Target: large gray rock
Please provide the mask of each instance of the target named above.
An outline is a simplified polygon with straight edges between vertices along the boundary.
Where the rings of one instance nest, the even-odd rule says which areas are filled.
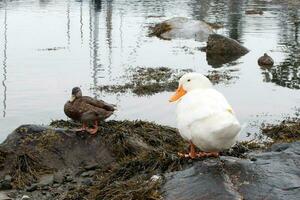
[[[155,35],[161,38],[166,39],[194,39],[197,41],[204,42],[202,41],[207,41],[209,35],[213,33],[213,29],[210,25],[203,21],[190,19],[182,17],[175,17],[168,20],[162,22],[156,25],[152,29],[152,33],[149,35]]]
[[[210,199],[219,200],[244,199],[251,200],[270,199],[274,200],[285,199],[294,200],[299,199],[300,195],[300,142],[288,144],[279,144],[275,145],[268,151],[249,155],[253,161],[246,159],[242,159],[230,157],[221,157],[221,159],[212,159],[198,162],[191,167],[183,171],[173,172],[166,175],[166,182],[162,189],[165,195],[165,199],[175,199],[180,200],[191,199],[195,200]]]
[[[222,65],[233,61],[248,53],[249,51],[246,47],[242,46],[239,42],[230,38],[217,34],[211,34],[208,38],[206,50],[206,57],[208,64],[216,68],[222,66]]]

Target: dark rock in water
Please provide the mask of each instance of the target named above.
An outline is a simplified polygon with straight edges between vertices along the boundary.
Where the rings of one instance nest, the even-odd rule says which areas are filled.
[[[257,14],[262,15],[263,13],[263,11],[261,10],[247,10],[246,9],[245,14],[250,15],[256,15]]]
[[[201,42],[203,41],[207,41],[208,36],[213,33],[213,27],[216,27],[216,25],[212,26],[212,24],[209,24],[203,21],[190,19],[182,17],[175,17],[157,24],[153,27],[152,26],[150,36],[156,36],[160,38],[169,40],[174,39],[180,38],[183,39],[194,39]],[[219,24],[218,27],[219,29]]]
[[[240,43],[233,39],[217,34],[214,34],[210,35],[207,42],[207,46],[206,51],[209,56],[217,55],[226,56],[240,56],[244,55],[249,52],[249,50],[240,44]]]
[[[265,53],[265,54],[258,59],[258,64],[261,66],[270,66],[270,67],[274,65],[274,61],[270,56]]]
[[[204,199],[245,199],[249,200],[266,199],[278,200],[281,199],[289,199],[294,200],[299,199],[300,193],[300,142],[285,144],[278,144],[276,148],[282,149],[280,152],[271,150],[260,153],[251,153],[250,155],[255,161],[230,157],[221,157],[221,159],[216,159],[206,160],[202,162],[198,162],[191,167],[183,171],[173,172],[166,175],[166,182],[162,189],[165,195],[165,199],[193,199],[197,200]]]

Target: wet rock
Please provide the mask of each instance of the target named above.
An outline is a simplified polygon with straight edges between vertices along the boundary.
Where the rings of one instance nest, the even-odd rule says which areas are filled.
[[[207,43],[206,52],[208,57],[211,56],[217,55],[221,56],[234,57],[236,60],[237,58],[238,57],[244,55],[249,52],[249,50],[238,42],[237,41],[227,37],[217,34],[213,34],[209,36]]]
[[[0,171],[0,177],[4,177],[7,174],[12,174],[16,177],[23,177],[22,181],[13,177],[13,185],[17,187],[22,188],[29,185],[35,181],[37,177],[57,171],[80,168],[82,162],[89,163],[97,163],[100,165],[106,165],[112,163],[114,159],[112,151],[108,148],[99,135],[92,137],[86,134],[84,137],[79,136],[73,131],[69,129],[55,128],[47,126],[28,125],[24,125],[17,128],[12,134],[11,133],[0,147],[0,150],[14,152],[9,154],[1,162],[5,168]],[[14,170],[19,168],[22,170]]]
[[[92,177],[95,173],[95,171],[87,171],[85,172],[84,172],[80,175],[83,177]]]
[[[21,200],[30,200],[31,198],[27,195],[23,195],[21,198]]]
[[[0,181],[0,190],[7,190],[12,189],[12,187],[11,180],[12,180],[11,176],[7,175],[6,175],[4,179]]]
[[[88,186],[94,185],[93,184],[93,183],[92,179],[88,178],[83,180],[82,179],[82,184]]]
[[[72,176],[70,175],[69,175],[65,177],[65,182],[72,182],[74,180]]]
[[[263,11],[261,10],[247,10],[246,9],[245,14],[250,15],[258,15],[256,14],[262,15],[263,13]]]
[[[42,187],[45,186],[49,186],[49,185],[51,186],[53,184],[54,180],[54,175],[52,174],[48,175],[44,175],[41,177],[39,183],[38,181],[38,186]]]
[[[270,67],[274,65],[274,61],[270,56],[265,53],[265,54],[258,59],[258,64],[261,66],[268,66]]]
[[[94,163],[87,165],[83,168],[88,171],[90,170],[94,170],[100,168],[99,164],[95,163]]]
[[[151,31],[150,36],[154,36],[154,35],[163,39],[175,39],[179,38],[184,39],[194,39],[197,41],[207,41],[208,36],[213,33],[213,29],[210,25],[205,22],[198,20],[194,20],[182,17],[175,17],[157,24],[153,27]]]
[[[63,183],[64,179],[65,178],[63,173],[62,172],[58,172],[54,174],[53,181],[55,183],[59,183],[57,184]]]
[[[4,178],[5,181],[11,182],[12,181],[12,177],[10,175],[6,175]]]
[[[166,175],[166,183],[162,189],[165,195],[165,199],[217,199],[247,199],[251,200],[264,199],[292,199],[297,200],[300,194],[300,161],[300,142],[286,144],[278,144],[276,148],[279,146],[285,147],[280,152],[270,149],[264,152],[258,153],[251,153],[250,155],[255,161],[225,156],[220,159],[211,159],[196,163],[191,167],[183,171],[173,172]]]
[[[10,198],[5,192],[1,192],[0,190],[0,200],[12,200],[12,198]]]
[[[33,184],[27,188],[26,191],[28,192],[32,192],[38,189],[38,185],[37,184]]]

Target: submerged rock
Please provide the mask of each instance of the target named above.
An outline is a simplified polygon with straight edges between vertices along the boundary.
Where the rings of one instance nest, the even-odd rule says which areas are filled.
[[[213,34],[211,35],[210,35],[207,42],[206,53],[209,55],[213,55],[232,56],[240,56],[244,55],[250,51],[245,47],[235,40],[218,34]]]
[[[246,9],[245,14],[250,15],[256,15],[257,14],[262,15],[263,13],[263,11],[261,10],[247,10]]]
[[[163,39],[175,39],[179,38],[184,39],[194,39],[197,41],[204,42],[202,41],[207,41],[208,36],[213,33],[213,27],[207,23],[199,20],[194,20],[182,17],[175,17],[158,24],[156,24],[152,29],[152,33],[151,31],[150,36],[155,36],[159,37]]]
[[[249,200],[266,199],[298,199],[300,194],[300,162],[300,141],[293,143],[276,145],[279,146],[286,146],[283,150],[279,152],[271,149],[268,151],[260,153],[252,153],[251,156],[257,161],[253,161],[246,159],[228,157],[221,157],[221,159],[212,159],[196,163],[191,167],[185,170],[177,172],[173,172],[166,175],[166,182],[162,189],[165,199],[193,199],[197,200],[206,199],[229,199],[245,199]]]

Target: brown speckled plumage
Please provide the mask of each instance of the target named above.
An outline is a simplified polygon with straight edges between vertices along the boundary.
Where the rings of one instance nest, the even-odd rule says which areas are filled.
[[[77,89],[76,93],[80,92],[80,95],[72,94],[75,98],[73,101],[69,101],[65,103],[64,107],[64,111],[67,116],[72,119],[78,121],[85,122],[85,123],[104,120],[112,115],[115,109],[113,105],[107,103],[101,100],[99,100],[86,96],[81,96],[81,90],[76,88],[72,90]]]

